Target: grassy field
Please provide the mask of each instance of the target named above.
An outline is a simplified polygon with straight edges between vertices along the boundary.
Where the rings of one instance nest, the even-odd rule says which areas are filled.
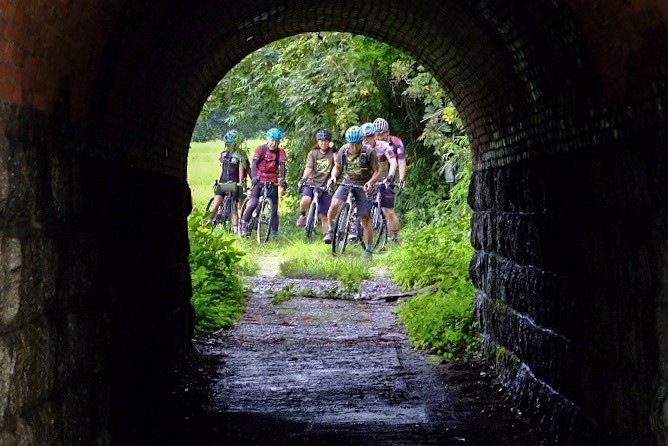
[[[218,162],[218,158],[225,145],[222,140],[199,143],[192,142],[188,158],[188,166],[187,177],[191,192],[193,207],[203,207],[213,195],[213,185],[215,181],[220,175],[220,166]],[[247,147],[253,149],[264,142],[264,140],[246,140]]]

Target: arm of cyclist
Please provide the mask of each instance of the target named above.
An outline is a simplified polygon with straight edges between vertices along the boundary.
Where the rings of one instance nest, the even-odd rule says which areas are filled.
[[[386,178],[385,179],[385,185],[389,185],[393,182],[396,175],[397,166],[397,162],[396,158],[389,158],[388,161],[389,165],[388,174]]]
[[[406,159],[402,159],[397,161],[399,173],[399,188],[402,189],[405,187],[406,169]]]
[[[342,166],[341,164],[336,163],[332,169],[329,180],[327,182],[326,187],[328,190],[332,190],[336,183],[341,170]]]
[[[285,195],[287,193],[287,189],[288,185],[286,179],[286,161],[282,158],[279,163],[279,170],[280,182],[279,184],[282,189],[281,191],[281,195]]]
[[[373,156],[375,157],[370,157],[370,163],[373,170],[373,175],[369,180],[364,186],[364,190],[368,192],[372,190],[374,185],[382,174],[377,157]]]
[[[259,179],[259,168],[258,163],[259,165],[260,155],[259,156],[256,150],[256,152],[251,162],[251,180],[252,186],[254,186],[258,183]]]
[[[302,177],[299,181],[298,185],[298,189],[301,191],[306,184],[308,178],[310,177],[313,170],[311,167],[307,166],[304,170]]]

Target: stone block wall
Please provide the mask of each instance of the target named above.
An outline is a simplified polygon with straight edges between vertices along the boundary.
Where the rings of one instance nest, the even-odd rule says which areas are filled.
[[[588,148],[573,153],[557,154],[536,160],[517,162],[475,172],[470,199],[475,209],[471,235],[476,251],[470,270],[477,286],[476,309],[489,357],[497,363],[505,381],[525,407],[530,408],[551,432],[556,444],[664,444],[666,431],[662,427],[665,376],[660,373],[665,356],[661,354],[665,322],[660,319],[665,310],[661,295],[665,294],[666,242],[668,238],[668,196],[660,178],[668,178],[665,134],[650,126],[667,118],[650,112],[637,118],[642,124],[618,127],[598,144],[593,141],[594,132],[582,135],[592,139]]]
[[[184,180],[134,170],[125,165],[106,163],[68,150],[65,142],[56,145],[47,132],[49,117],[22,107],[0,102],[0,121],[4,123],[4,134],[0,135],[0,291],[0,445],[74,445],[131,435],[139,419],[136,412],[172,371],[175,359],[192,334],[192,310],[189,303],[190,281],[187,259],[188,245],[184,221],[190,209],[190,193]]]

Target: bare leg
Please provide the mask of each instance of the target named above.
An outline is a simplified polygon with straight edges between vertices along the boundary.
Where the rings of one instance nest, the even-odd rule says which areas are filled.
[[[311,197],[307,196],[302,196],[302,198],[300,202],[300,211],[305,213],[306,212],[307,212],[311,203]]]
[[[329,230],[330,224],[329,226],[328,216],[323,215],[319,215],[321,220],[323,233],[327,233]]]
[[[218,211],[218,210],[222,203],[224,198],[222,195],[215,195],[214,197],[214,201],[212,207],[210,216],[210,220],[214,219]]]
[[[399,220],[394,208],[383,208],[387,217],[388,231],[391,234],[397,234],[399,227]]]
[[[336,217],[339,208],[343,202],[343,200],[335,198],[334,198],[331,203],[330,208],[329,208],[327,217],[329,229],[330,228],[334,225],[334,221]]]
[[[371,220],[369,216],[361,216],[361,218],[363,229],[363,238],[364,242],[367,246],[372,244],[373,236],[373,228]]]

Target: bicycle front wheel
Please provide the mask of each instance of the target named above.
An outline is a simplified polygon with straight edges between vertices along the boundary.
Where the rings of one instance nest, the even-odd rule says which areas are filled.
[[[271,229],[273,217],[273,202],[269,199],[263,199],[260,205],[260,209],[258,214],[257,227],[257,239],[258,243],[263,243],[268,241],[271,233]]]
[[[350,211],[350,204],[346,202],[342,204],[337,213],[334,228],[334,238],[332,242],[332,246],[333,254],[343,254],[346,248],[349,233],[348,228],[348,219]]]
[[[222,225],[223,229],[229,232],[232,230],[232,221],[233,201],[231,196],[227,195],[224,200],[218,217],[220,221],[218,222]]]
[[[202,217],[202,224],[207,224],[211,216],[211,211],[212,207],[215,197],[212,197],[207,204],[205,212]],[[215,219],[214,220],[214,225],[217,223]]]
[[[308,241],[311,241],[314,232],[317,225],[316,223],[318,212],[318,206],[315,200],[313,200],[310,205],[308,212],[305,226],[306,232],[306,237]]]
[[[385,213],[379,208],[377,208],[378,216],[379,223],[377,228],[375,228],[373,240],[374,240],[374,251],[380,252],[386,247],[388,239],[388,235],[387,220]]]

